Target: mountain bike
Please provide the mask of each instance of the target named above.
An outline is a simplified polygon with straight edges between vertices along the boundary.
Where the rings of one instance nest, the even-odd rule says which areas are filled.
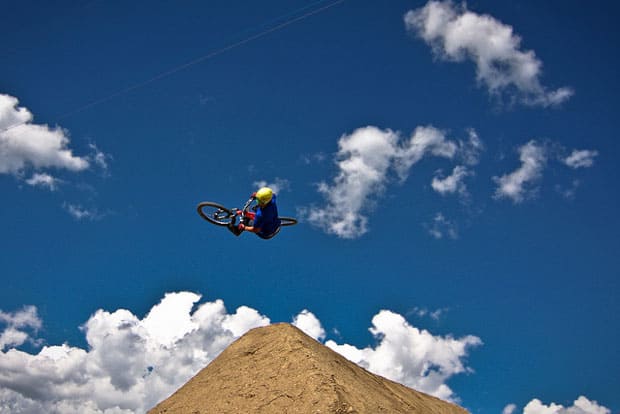
[[[199,203],[197,207],[197,211],[200,216],[210,223],[220,226],[226,227],[234,234],[238,236],[242,231],[238,231],[238,224],[250,225],[255,218],[257,205],[251,206],[255,200],[255,197],[251,196],[242,208],[228,208],[218,203],[207,201]],[[298,223],[296,218],[279,216],[281,223],[281,227],[290,226]],[[280,231],[280,227],[276,232],[268,237],[262,238],[270,238],[276,235]]]

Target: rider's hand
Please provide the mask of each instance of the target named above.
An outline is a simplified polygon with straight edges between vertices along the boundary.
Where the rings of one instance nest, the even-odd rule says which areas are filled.
[[[251,198],[256,198],[256,192],[255,192],[251,194]]]
[[[242,231],[245,230],[245,225],[243,223],[239,223],[238,226],[238,230]]]

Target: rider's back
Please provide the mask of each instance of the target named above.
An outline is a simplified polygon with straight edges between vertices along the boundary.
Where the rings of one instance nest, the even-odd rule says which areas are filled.
[[[280,226],[280,221],[278,217],[278,212],[276,202],[276,195],[274,194],[270,202],[265,206],[261,207],[259,206],[257,210],[253,225],[262,230],[257,234],[260,236],[271,236]]]

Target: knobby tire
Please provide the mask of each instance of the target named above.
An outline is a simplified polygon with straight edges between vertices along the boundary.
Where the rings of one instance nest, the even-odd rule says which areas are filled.
[[[217,203],[211,202],[200,202],[197,207],[197,211],[200,216],[209,222],[216,225],[221,226],[228,226],[232,222],[233,218],[233,212],[229,209]],[[223,217],[219,217],[220,214]]]

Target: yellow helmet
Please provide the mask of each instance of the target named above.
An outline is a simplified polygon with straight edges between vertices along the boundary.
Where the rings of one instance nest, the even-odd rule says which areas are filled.
[[[273,196],[273,192],[271,188],[267,187],[261,187],[256,193],[256,197],[257,199],[260,204],[266,204],[270,202]]]

